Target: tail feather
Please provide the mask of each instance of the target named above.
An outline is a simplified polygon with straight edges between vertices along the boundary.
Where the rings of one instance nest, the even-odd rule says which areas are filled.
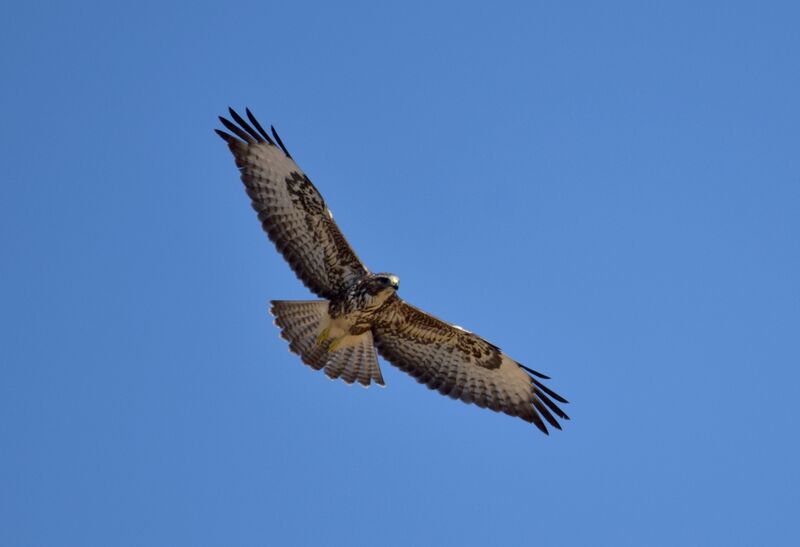
[[[365,386],[369,386],[373,380],[377,385],[385,385],[378,363],[371,331],[359,335],[357,341],[352,345],[332,353],[324,372],[332,379],[340,378],[350,385],[356,381]]]
[[[336,358],[331,360],[325,368],[325,374],[332,379],[339,379],[345,372],[345,367],[348,361],[352,359],[355,347],[348,347],[338,351]],[[352,380],[348,381],[346,374],[343,379],[348,383],[352,383]]]
[[[358,380],[362,385],[369,385],[371,379],[381,386],[385,385],[377,359],[373,340],[371,332],[367,332],[368,338],[359,346],[359,350],[360,355],[356,359],[361,365],[359,369]]]
[[[328,350],[329,342],[325,342],[318,345],[315,343],[301,353],[300,354],[302,361],[316,370],[323,369],[326,365],[330,356]]]
[[[328,317],[328,302],[323,300],[317,301],[273,301],[270,311],[275,318],[275,323],[281,330],[281,336],[289,342],[289,346],[291,351],[301,356],[303,362],[317,370],[324,367],[328,357],[327,344],[318,345],[315,338],[319,332],[322,321]]]
[[[281,336],[289,342],[290,350],[301,356],[302,361],[316,370],[324,369],[327,376],[333,379],[340,378],[350,385],[356,381],[365,386],[369,386],[372,381],[380,385],[384,385],[375,350],[371,330],[350,338],[335,351],[330,351],[331,340],[318,341],[318,336],[329,319],[328,312],[328,301],[323,300],[315,301],[273,301],[270,311],[275,318],[275,323],[281,330]]]

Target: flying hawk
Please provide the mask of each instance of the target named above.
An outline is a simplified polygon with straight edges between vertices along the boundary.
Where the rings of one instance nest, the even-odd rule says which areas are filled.
[[[306,364],[317,370],[323,369],[330,378],[368,386],[373,382],[384,385],[376,353],[429,387],[453,398],[521,418],[548,434],[544,420],[557,429],[562,429],[556,418],[569,419],[554,401],[568,402],[539,381],[548,377],[516,362],[491,343],[470,332],[441,320],[403,301],[397,294],[399,278],[390,273],[371,273],[353,251],[336,224],[320,193],[293,160],[274,128],[268,133],[247,108],[246,113],[249,123],[233,110],[228,109],[233,122],[220,116],[220,121],[230,133],[217,129],[216,133],[225,141],[233,154],[243,182],[263,228],[303,283],[322,299],[305,301],[272,301],[270,310],[290,348]]]

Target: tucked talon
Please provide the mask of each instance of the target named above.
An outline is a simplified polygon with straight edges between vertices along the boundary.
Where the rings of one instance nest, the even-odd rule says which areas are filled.
[[[336,351],[343,341],[344,340],[344,336],[340,337],[341,338],[336,339],[330,344],[328,348],[328,352],[332,352]]]
[[[316,341],[317,345],[322,345],[329,339],[330,333],[330,326],[328,326],[317,336]]]

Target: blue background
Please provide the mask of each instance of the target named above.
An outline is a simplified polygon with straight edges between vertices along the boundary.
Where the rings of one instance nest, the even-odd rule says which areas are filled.
[[[229,7],[209,3],[14,3],[6,6],[0,36],[2,118],[0,425],[0,545],[288,545],[293,544],[798,545],[800,488],[797,393],[800,380],[800,8],[793,2],[537,2],[493,4],[239,2]],[[227,106],[250,106],[263,122],[275,124],[300,165],[317,184],[357,252],[372,269],[396,272],[408,301],[485,336],[520,361],[554,377],[549,385],[572,401],[565,430],[545,437],[527,423],[443,398],[384,362],[387,389],[350,387],[312,371],[289,353],[267,313],[268,300],[310,297],[260,231],[228,151],[212,130]]]

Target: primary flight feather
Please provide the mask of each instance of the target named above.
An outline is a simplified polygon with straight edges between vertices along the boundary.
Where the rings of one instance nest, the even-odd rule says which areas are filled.
[[[355,254],[336,224],[320,193],[293,160],[274,128],[268,133],[247,108],[246,120],[233,110],[228,110],[233,121],[219,117],[227,131],[215,130],[232,151],[242,180],[263,228],[302,282],[321,299],[306,301],[272,301],[271,312],[290,348],[309,366],[348,383],[384,384],[375,349],[388,361],[442,394],[526,420],[548,434],[546,422],[561,430],[558,419],[570,419],[556,404],[568,402],[541,383],[547,377],[514,361],[494,345],[472,333],[443,321],[404,302],[397,294],[400,279],[390,273],[371,273]]]

